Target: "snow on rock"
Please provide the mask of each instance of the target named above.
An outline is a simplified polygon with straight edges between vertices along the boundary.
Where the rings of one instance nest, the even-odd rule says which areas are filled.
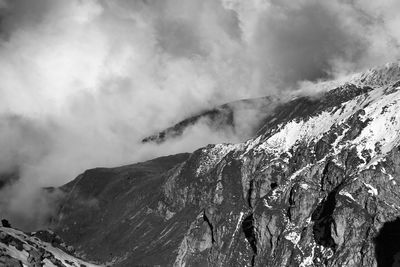
[[[378,194],[378,190],[374,187],[371,185],[367,183],[364,183],[364,184],[368,189],[369,187],[368,193],[373,194],[371,195],[377,196]]]
[[[300,234],[296,232],[295,233],[294,231],[289,233],[285,236],[285,240],[286,239],[290,241],[295,245],[297,245],[300,240]]]
[[[266,140],[262,146],[266,149],[273,150],[282,153],[288,150],[296,144],[300,140],[308,142],[315,138],[319,137],[324,133],[328,131],[334,123],[338,121],[341,116],[336,117],[331,115],[335,115],[328,112],[324,112],[320,115],[312,118],[307,121],[292,121],[287,124],[278,132]]]
[[[269,208],[270,209],[273,207],[269,204],[267,199],[264,199],[263,202],[265,207]]]
[[[231,247],[236,235],[242,222],[243,216],[244,216],[244,212],[240,212],[240,213],[236,226],[234,233],[233,233],[231,241],[229,247]]]
[[[352,144],[357,145],[357,149],[360,151],[366,149],[371,151],[373,157],[378,153],[387,154],[395,145],[399,144],[400,138],[400,105],[396,104],[400,101],[400,91],[396,91],[395,93],[385,95],[379,94],[383,92],[379,92],[370,100],[375,101],[364,108],[365,114],[363,117],[364,121],[369,120],[368,124],[357,138],[352,141]],[[379,150],[375,149],[378,143],[380,145]]]
[[[359,85],[364,85],[372,87],[382,87],[400,80],[400,64],[397,62],[391,62],[393,63],[388,63],[382,66],[370,69],[365,72],[355,75],[349,80],[353,83]]]
[[[313,263],[314,257],[316,246],[315,242],[314,244],[313,242],[311,249],[311,254],[308,256],[303,258],[303,260],[300,264],[299,266],[302,267],[314,266],[314,261]]]
[[[344,190],[343,190],[339,192],[339,194],[347,197],[354,201],[356,201],[352,195],[348,192]]]
[[[307,118],[295,118],[292,120],[278,125],[264,136],[250,140],[245,144],[246,148],[245,154],[252,150],[273,154],[277,154],[287,152],[300,143],[308,143],[319,140],[322,136],[332,130],[334,126],[339,126],[343,128],[342,132],[331,145],[336,155],[344,149],[356,147],[359,158],[365,161],[358,167],[363,169],[371,167],[384,158],[384,156],[396,146],[400,144],[400,90],[393,90],[388,93],[386,89],[396,85],[385,83],[385,87],[380,86],[367,93],[362,94],[348,101],[341,104],[340,108],[325,110]],[[367,151],[371,159],[365,158],[363,154]],[[352,136],[348,132],[351,128],[355,132]],[[359,123],[360,125],[353,125],[353,123]]]
[[[307,184],[304,184],[304,183],[300,185],[302,189],[303,188],[305,190],[307,190],[311,187]]]
[[[196,171],[196,175],[198,176],[205,173],[214,166],[231,151],[240,147],[240,145],[230,144],[216,144],[218,145],[209,146],[205,148],[203,148],[201,152],[202,152],[201,163],[198,167]]]

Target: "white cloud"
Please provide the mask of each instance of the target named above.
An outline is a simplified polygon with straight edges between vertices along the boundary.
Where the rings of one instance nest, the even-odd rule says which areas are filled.
[[[214,134],[203,125],[186,132],[183,138],[161,147],[142,146],[139,141],[145,136],[170,125],[185,117],[215,105],[241,98],[272,94],[314,81],[343,75],[399,58],[398,1],[334,1],[324,2],[313,0],[292,1],[234,0],[212,1],[180,0],[158,1],[94,1],[14,0],[0,2],[1,29],[0,36],[0,133],[0,151],[8,151],[0,156],[0,166],[4,171],[17,164],[21,171],[21,183],[12,190],[15,202],[22,203],[30,198],[23,197],[28,183],[33,191],[42,186],[63,184],[87,168],[98,166],[113,166],[147,159],[159,155],[192,150],[207,143],[238,139],[231,132]],[[21,205],[8,205],[17,211]]]

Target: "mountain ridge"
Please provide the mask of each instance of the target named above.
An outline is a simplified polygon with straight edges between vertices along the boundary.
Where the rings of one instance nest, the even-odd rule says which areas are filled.
[[[100,168],[87,171],[60,189],[65,191],[64,197],[59,200],[60,211],[54,219],[53,230],[89,260],[121,266],[144,265],[203,266],[395,266],[400,263],[400,247],[393,238],[400,233],[400,187],[400,68],[396,62],[355,76],[317,98],[300,97],[277,106],[266,118],[256,136],[242,143],[209,145],[189,154],[179,154],[113,169]]]
[[[319,93],[315,94],[296,92],[292,93],[290,97],[278,96],[267,96],[255,98],[243,99],[223,104],[188,117],[169,127],[154,134],[144,137],[141,142],[144,143],[153,143],[160,144],[170,140],[181,136],[187,130],[197,124],[202,123],[206,125],[212,130],[216,132],[221,131],[231,131],[234,133],[244,130],[240,129],[249,125],[241,125],[241,121],[238,121],[238,117],[244,117],[249,113],[253,115],[257,113],[260,118],[256,119],[250,126],[251,129],[239,136],[244,140],[255,137],[263,126],[267,116],[278,106],[302,97],[312,100],[320,95],[336,88],[349,86],[356,87],[370,87],[383,86],[389,83],[400,79],[400,71],[398,63],[388,63],[384,65],[376,68],[372,68],[364,72],[353,75],[349,77],[340,79],[333,81],[320,82],[323,88],[320,88],[314,84],[315,90]]]
[[[244,99],[231,102],[200,112],[177,123],[157,133],[148,136],[142,139],[141,143],[153,143],[160,144],[180,137],[189,129],[199,124],[203,124],[210,128],[214,132],[224,132],[229,131],[241,137],[241,139],[248,139],[256,132],[262,123],[263,116],[256,118],[255,115],[269,114],[278,104],[284,101],[284,97],[268,96],[256,98]],[[253,120],[251,123],[247,120],[246,122],[244,118],[249,116],[253,116]]]

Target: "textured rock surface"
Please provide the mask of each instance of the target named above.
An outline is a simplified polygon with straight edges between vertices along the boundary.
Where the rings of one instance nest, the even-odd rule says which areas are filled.
[[[55,221],[55,230],[89,259],[104,262],[113,262],[116,266],[149,265],[204,266],[398,266],[400,259],[400,221],[400,101],[400,72],[397,63],[353,77],[350,82],[315,99],[302,97],[278,106],[266,117],[257,137],[244,143],[211,145],[196,151],[190,155],[180,155],[161,158],[149,162],[113,169],[96,169],[88,171],[63,188],[68,196],[63,199],[59,216]]]
[[[132,264],[146,264],[151,265],[174,261],[174,256],[173,252],[178,246],[185,233],[185,229],[196,216],[190,212],[191,208],[187,207],[187,211],[175,216],[175,209],[167,204],[162,194],[162,186],[169,174],[174,172],[174,167],[188,158],[189,154],[180,154],[172,156],[160,158],[146,162],[111,169],[101,168],[86,171],[75,180],[61,188],[66,192],[65,198],[61,204],[58,221],[54,222],[56,231],[68,244],[72,244],[76,249],[79,255],[98,262],[128,266]]]
[[[57,235],[50,231],[44,231],[29,233],[24,233],[18,230],[8,227],[0,227],[0,266],[13,267],[20,267],[24,266],[35,267],[47,266],[68,267],[84,267],[99,266],[84,261],[73,256],[73,251],[65,252],[72,249],[70,247],[66,246]]]

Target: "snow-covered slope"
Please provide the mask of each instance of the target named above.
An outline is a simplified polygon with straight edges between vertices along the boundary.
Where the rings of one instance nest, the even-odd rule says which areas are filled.
[[[60,249],[64,245],[61,243],[56,247],[51,243],[43,241],[39,237],[47,236],[47,237],[56,235],[48,231],[43,231],[40,233],[32,233],[28,234],[12,228],[6,227],[0,227],[0,266],[24,266],[28,267],[35,266],[47,266],[49,267],[53,266],[62,267],[93,267],[98,266],[79,259],[71,255]]]
[[[174,125],[155,134],[145,137],[141,142],[146,143],[150,142],[161,143],[181,136],[190,128],[202,123],[213,131],[218,132],[230,131],[234,133],[243,140],[253,137],[262,125],[263,119],[269,115],[274,109],[278,105],[286,102],[297,95],[304,95],[305,92],[295,91],[286,95],[265,97],[249,99],[245,99],[221,105],[209,110],[204,111],[183,120]],[[380,67],[371,69],[365,72],[335,80],[309,84],[306,89],[309,94],[314,94],[317,92],[322,92],[345,85],[347,83],[359,87],[364,87],[368,86],[374,88],[385,86],[400,79],[400,67],[398,63],[390,63]]]
[[[400,84],[396,81],[382,86],[378,86],[339,105],[318,111],[306,118],[302,118],[296,117],[287,122],[281,123],[270,129],[258,137],[245,143],[246,149],[266,150],[270,153],[279,153],[287,152],[292,148],[300,143],[305,143],[316,142],[329,132],[337,134],[337,138],[332,145],[333,152],[329,155],[335,155],[345,148],[356,148],[359,155],[365,162],[358,167],[363,167],[366,163],[365,157],[361,154],[365,152],[374,162],[383,157],[396,146],[400,145]],[[342,129],[341,133],[334,128],[341,127]],[[345,87],[335,90],[347,90]],[[348,135],[358,135],[353,138]]]
[[[400,145],[400,69],[398,64],[389,64],[383,67],[371,70],[356,76],[349,82],[327,93],[325,97],[334,96],[330,101],[324,103],[323,97],[316,102],[325,104],[309,108],[313,104],[304,99],[297,99],[283,105],[273,114],[267,118],[264,126],[258,137],[237,145],[217,145],[203,150],[207,160],[197,168],[198,178],[211,175],[212,171],[230,162],[239,161],[243,191],[243,198],[248,200],[250,211],[252,230],[246,236],[249,246],[257,239],[251,260],[251,265],[284,266],[373,266],[390,266],[400,252],[399,245],[394,250],[389,243],[384,245],[388,237],[380,237],[385,226],[395,223],[400,214],[400,197],[398,184],[400,180],[398,149]],[[183,253],[181,248],[177,262],[191,262],[198,259],[197,253],[186,249]],[[330,103],[355,90],[363,91],[348,100]],[[235,217],[244,224],[243,211],[239,211]],[[400,232],[400,227],[396,225],[390,234],[397,236]],[[222,195],[223,187],[221,183],[215,191],[215,195]],[[278,254],[280,259],[265,259]],[[281,237],[291,242],[290,246],[282,241]],[[243,264],[250,261],[243,256]]]

